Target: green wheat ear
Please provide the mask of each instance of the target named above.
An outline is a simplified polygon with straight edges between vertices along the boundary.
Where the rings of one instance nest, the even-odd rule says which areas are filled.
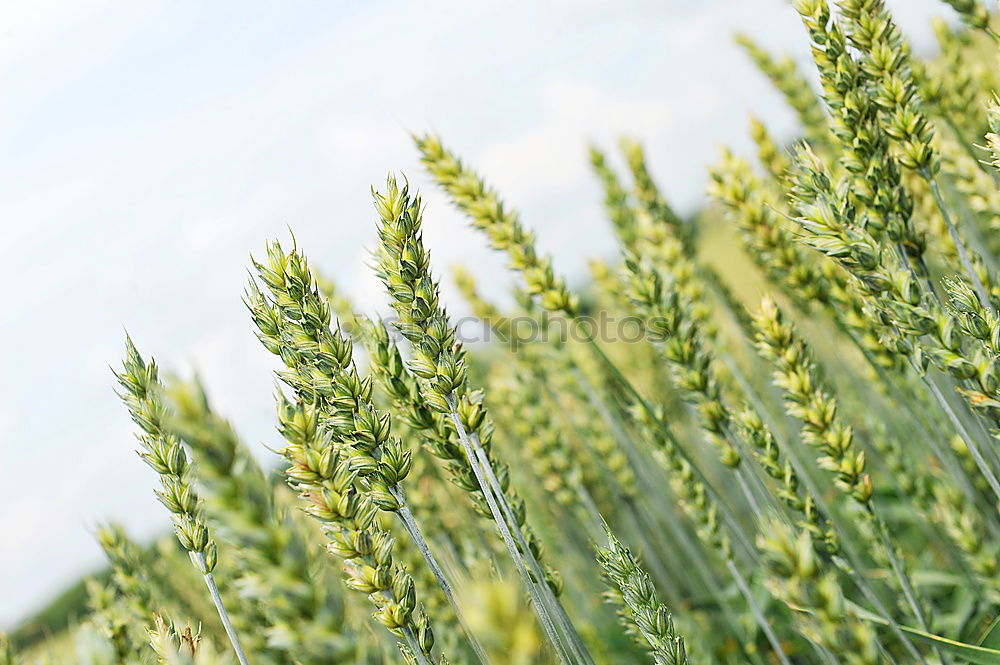
[[[228,660],[214,648],[212,644],[202,636],[200,628],[196,629],[189,624],[181,626],[166,620],[161,615],[156,615],[148,631],[149,645],[156,657],[158,665],[224,665]]]
[[[822,145],[828,141],[828,122],[819,100],[805,76],[800,71],[792,58],[787,55],[776,58],[745,33],[738,33],[735,38],[736,43],[745,49],[751,60],[782,94],[788,104],[796,113],[809,139]]]
[[[126,600],[137,621],[144,625],[151,622],[156,611],[156,602],[153,596],[152,582],[143,566],[138,548],[126,535],[123,529],[117,525],[107,525],[99,528],[97,534],[98,542],[111,563],[112,569],[112,582],[118,593]]]
[[[990,131],[985,135],[986,144],[989,151],[990,163],[995,169],[1000,170],[1000,97],[994,96],[989,103],[987,115],[989,127]]]
[[[94,579],[86,579],[85,586],[91,623],[107,641],[115,659],[120,662],[124,663],[134,659],[144,650],[141,636],[142,626],[126,605],[127,600],[121,597],[118,589],[113,585],[106,585]],[[9,643],[0,643],[0,647],[6,647],[6,653],[0,650],[0,656],[12,657]],[[13,660],[1,661],[13,665]]]
[[[644,571],[639,562],[611,531],[607,529],[608,546],[597,550],[597,560],[601,567],[615,602],[620,604],[623,621],[628,622],[629,628],[635,630],[647,646],[656,665],[687,665],[688,659],[683,639],[676,631],[672,617],[666,606],[658,600],[656,591],[648,574]]]
[[[175,532],[181,545],[192,554],[198,565],[205,573],[211,573],[217,563],[217,549],[202,515],[198,496],[191,481],[189,459],[178,438],[165,430],[164,422],[167,415],[160,396],[158,369],[154,361],[147,363],[139,354],[131,339],[127,337],[125,358],[122,371],[115,374],[123,391],[120,396],[128,408],[133,420],[143,432],[137,436],[142,448],[138,454],[159,476],[163,488],[155,492],[157,497],[173,516]]]
[[[824,572],[814,552],[809,534],[803,530],[797,533],[782,521],[775,519],[764,522],[758,543],[765,556],[765,568],[768,574],[767,585],[773,595],[793,608],[802,634],[814,643],[833,652],[850,654],[850,662],[860,665],[880,665],[886,662],[879,651],[877,636],[872,626],[861,621],[845,600],[841,587],[833,572]]]
[[[990,12],[980,0],[942,0],[947,4],[951,6],[959,15],[964,23],[976,29],[981,30],[987,33],[996,40],[1000,38],[991,26],[991,20],[992,16]]]
[[[114,373],[122,389],[120,396],[141,431],[137,436],[141,447],[139,455],[159,476],[161,488],[154,493],[172,515],[175,534],[182,547],[189,552],[192,562],[203,577],[236,655],[242,665],[247,665],[247,658],[221,598],[213,573],[218,560],[218,550],[202,512],[199,496],[195,488],[189,458],[180,441],[166,426],[167,412],[161,397],[162,390],[155,361],[146,362],[139,353],[131,339],[127,337],[122,371]]]
[[[429,134],[414,138],[423,163],[433,178],[447,193],[456,207],[468,216],[474,226],[487,234],[495,249],[507,254],[509,267],[523,276],[525,293],[538,301],[544,309],[555,312],[562,312],[572,317],[579,311],[579,298],[570,292],[563,278],[555,274],[550,257],[538,254],[534,234],[523,227],[517,212],[505,205],[494,190],[474,171],[468,167],[453,153],[444,147],[438,137]]]

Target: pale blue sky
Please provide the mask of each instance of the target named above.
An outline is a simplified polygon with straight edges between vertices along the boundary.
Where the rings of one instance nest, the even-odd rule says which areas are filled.
[[[743,28],[771,49],[808,56],[796,15],[783,0],[470,2],[332,2],[43,0],[0,7],[0,83],[6,101],[0,109],[0,245],[5,249],[0,274],[7,294],[0,344],[0,626],[9,626],[102,558],[90,535],[98,520],[120,520],[139,538],[167,529],[167,516],[152,496],[153,476],[134,455],[131,422],[115,396],[109,365],[117,364],[126,327],[142,350],[169,368],[201,372],[216,403],[263,457],[272,434],[272,361],[254,338],[240,299],[248,254],[291,226],[308,255],[371,310],[382,309],[382,294],[364,264],[374,237],[368,188],[391,170],[407,173],[428,194],[427,236],[439,273],[457,260],[473,266],[495,294],[506,290],[502,263],[427,184],[406,132],[433,129],[497,185],[570,278],[584,274],[585,258],[613,252],[585,157],[588,139],[610,147],[622,132],[644,139],[656,175],[676,205],[689,210],[703,202],[706,167],[723,143],[747,150],[747,113],[765,116],[778,135],[791,136],[795,125],[776,94],[731,43],[732,31]],[[928,16],[951,11],[933,0],[898,0],[892,3],[918,48],[931,48]]]

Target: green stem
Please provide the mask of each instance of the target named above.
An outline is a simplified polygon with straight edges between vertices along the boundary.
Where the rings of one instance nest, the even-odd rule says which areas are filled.
[[[994,312],[989,296],[983,284],[975,270],[970,259],[964,243],[948,212],[936,179],[929,171],[921,170],[921,174],[927,181],[940,213],[948,230],[964,270],[975,290],[983,308],[992,313]]]
[[[984,508],[981,495],[973,486],[967,474],[958,462],[953,452],[942,447],[938,439],[943,440],[947,438],[936,420],[928,417],[927,410],[919,407],[923,401],[911,385],[890,379],[883,368],[874,361],[853,336],[848,335],[866,358],[873,369],[885,385],[894,387],[897,394],[896,402],[902,405],[906,416],[897,422],[897,426],[905,427],[915,439],[921,440],[929,453],[939,461],[970,502]],[[986,522],[995,538],[1000,536],[995,516]],[[900,375],[900,379],[907,378]]]
[[[987,26],[982,30],[992,38],[997,45],[1000,45],[1000,36],[991,26]]]
[[[410,651],[418,660],[421,665],[434,665],[427,656],[419,647],[419,643],[412,631],[409,627],[405,626],[401,628],[401,629]]]
[[[484,665],[490,665],[490,660],[484,648],[466,622],[461,608],[454,594],[453,587],[447,579],[435,556],[431,551],[428,544],[410,510],[405,501],[405,497],[400,486],[390,488],[390,492],[400,505],[397,513],[412,541],[421,553],[422,557],[434,576],[446,599],[452,608],[458,621],[479,661]]]
[[[751,590],[742,574],[738,569],[732,559],[726,559],[726,565],[738,587],[745,599],[756,621],[764,633],[775,654],[782,665],[792,665],[782,647],[780,641],[775,634],[762,610],[753,597]]]
[[[534,605],[536,613],[546,635],[561,661],[566,665],[570,665],[575,661],[569,654],[570,649],[557,632],[548,604],[545,600],[539,587],[546,584],[537,561],[531,567],[526,561],[526,557],[533,559],[522,534],[519,539],[521,543],[515,542],[511,527],[507,525],[510,518],[511,526],[517,525],[509,508],[501,510],[499,498],[494,489],[499,490],[499,483],[494,484],[487,477],[480,453],[473,445],[472,438],[466,430],[458,414],[456,401],[454,395],[448,395],[447,400],[449,407],[449,414],[469,463],[489,507],[502,538]],[[518,545],[523,548],[523,555]]]
[[[701,469],[680,445],[673,433],[666,424],[662,422],[649,404],[633,385],[607,356],[593,338],[589,336],[587,341],[603,364],[610,370],[612,374],[633,397],[645,413],[655,425],[658,432],[662,434],[672,448],[691,468],[696,477],[705,487],[710,497],[717,506],[724,519],[728,522],[733,533],[737,540],[752,559],[756,560],[758,556],[757,550],[751,546],[749,541],[740,526],[741,522],[737,520],[731,508],[722,500]]]
[[[585,665],[594,665],[593,660],[562,605],[546,581],[543,568],[538,560],[533,554],[511,508],[505,498],[502,487],[489,459],[480,441],[478,434],[473,432],[470,437],[473,449],[495,493],[498,502],[511,526],[511,531],[523,550],[527,561],[538,581],[541,596],[551,609],[571,649],[579,662]]]
[[[885,524],[877,512],[873,502],[867,501],[865,507],[874,525],[880,541],[889,559],[891,567],[900,585],[907,603],[917,621],[920,628],[925,632],[931,632],[925,616],[908,575],[902,563],[899,559]],[[950,662],[937,647],[933,647],[934,652],[938,659],[945,665],[949,665]]]
[[[987,481],[996,498],[1000,501],[1000,481],[993,472],[965,424],[958,416],[934,380],[925,376],[925,380],[932,393],[943,409],[969,450],[977,466]]]
[[[248,665],[248,660],[221,597],[213,575],[208,569],[205,554],[201,552],[190,552],[190,556],[197,569],[201,572],[221,621],[240,665]]]
[[[582,514],[582,519],[585,523],[590,539],[598,543],[600,538],[600,533],[599,529],[602,522],[603,518],[597,505],[593,498],[582,482],[574,482],[572,484],[577,496],[579,510]]]
[[[922,665],[928,665],[926,660],[909,637],[892,617],[884,605],[865,580],[857,571],[856,566],[841,557],[835,556],[833,560],[835,566],[856,582],[863,595],[872,605],[876,612],[900,641],[915,660]],[[857,557],[849,552],[844,552],[855,562]]]
[[[741,437],[736,435],[727,423],[723,427],[724,436],[737,450],[744,461],[735,471],[748,502],[756,518],[762,517],[764,513],[748,483],[752,480],[759,493],[767,502],[769,508],[784,515],[784,508],[767,488],[766,484],[760,474],[763,472],[754,451],[750,450]]]

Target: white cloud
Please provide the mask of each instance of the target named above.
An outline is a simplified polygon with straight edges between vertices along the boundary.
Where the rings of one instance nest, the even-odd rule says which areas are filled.
[[[547,192],[573,187],[590,176],[586,154],[586,138],[591,136],[606,144],[625,132],[653,141],[660,139],[676,121],[676,107],[680,100],[668,100],[660,96],[638,97],[618,97],[591,82],[569,81],[553,81],[542,90],[542,114],[537,124],[515,137],[488,145],[478,159],[478,168],[492,180],[502,183],[505,194],[516,200],[545,196]]]
[[[65,0],[43,0],[29,3],[13,3],[3,9],[3,38],[0,42],[0,70],[10,67],[22,59],[45,50],[67,33],[104,12],[109,4],[106,0],[85,0],[69,2]]]

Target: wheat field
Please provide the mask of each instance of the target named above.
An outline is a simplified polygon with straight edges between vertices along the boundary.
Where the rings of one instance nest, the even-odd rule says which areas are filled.
[[[392,311],[375,316],[380,303],[353,303],[293,235],[253,247],[244,301],[248,325],[278,363],[271,462],[258,462],[199,382],[159,367],[141,340],[128,338],[110,381],[134,424],[139,454],[157,477],[154,491],[174,532],[143,548],[113,523],[95,529],[110,566],[0,643],[0,664],[174,665],[597,664],[903,665],[1000,664],[1000,45],[997,20],[986,0],[946,0],[961,23],[934,23],[939,48],[924,59],[915,55],[882,0],[794,0],[816,72],[742,34],[735,38],[799,118],[801,138],[780,146],[762,118],[747,119],[756,155],[723,150],[710,170],[710,207],[689,218],[675,212],[649,167],[639,137],[590,147],[595,207],[602,204],[618,245],[593,262],[587,283],[569,283],[537,249],[529,221],[437,135],[417,133],[411,139],[429,176],[492,248],[504,256],[516,283],[512,310],[483,297],[470,266],[438,266],[422,235],[422,221],[435,215],[403,173],[391,173],[368,193],[376,245],[370,260]],[[440,280],[453,280],[477,321],[456,320],[441,297]]]

